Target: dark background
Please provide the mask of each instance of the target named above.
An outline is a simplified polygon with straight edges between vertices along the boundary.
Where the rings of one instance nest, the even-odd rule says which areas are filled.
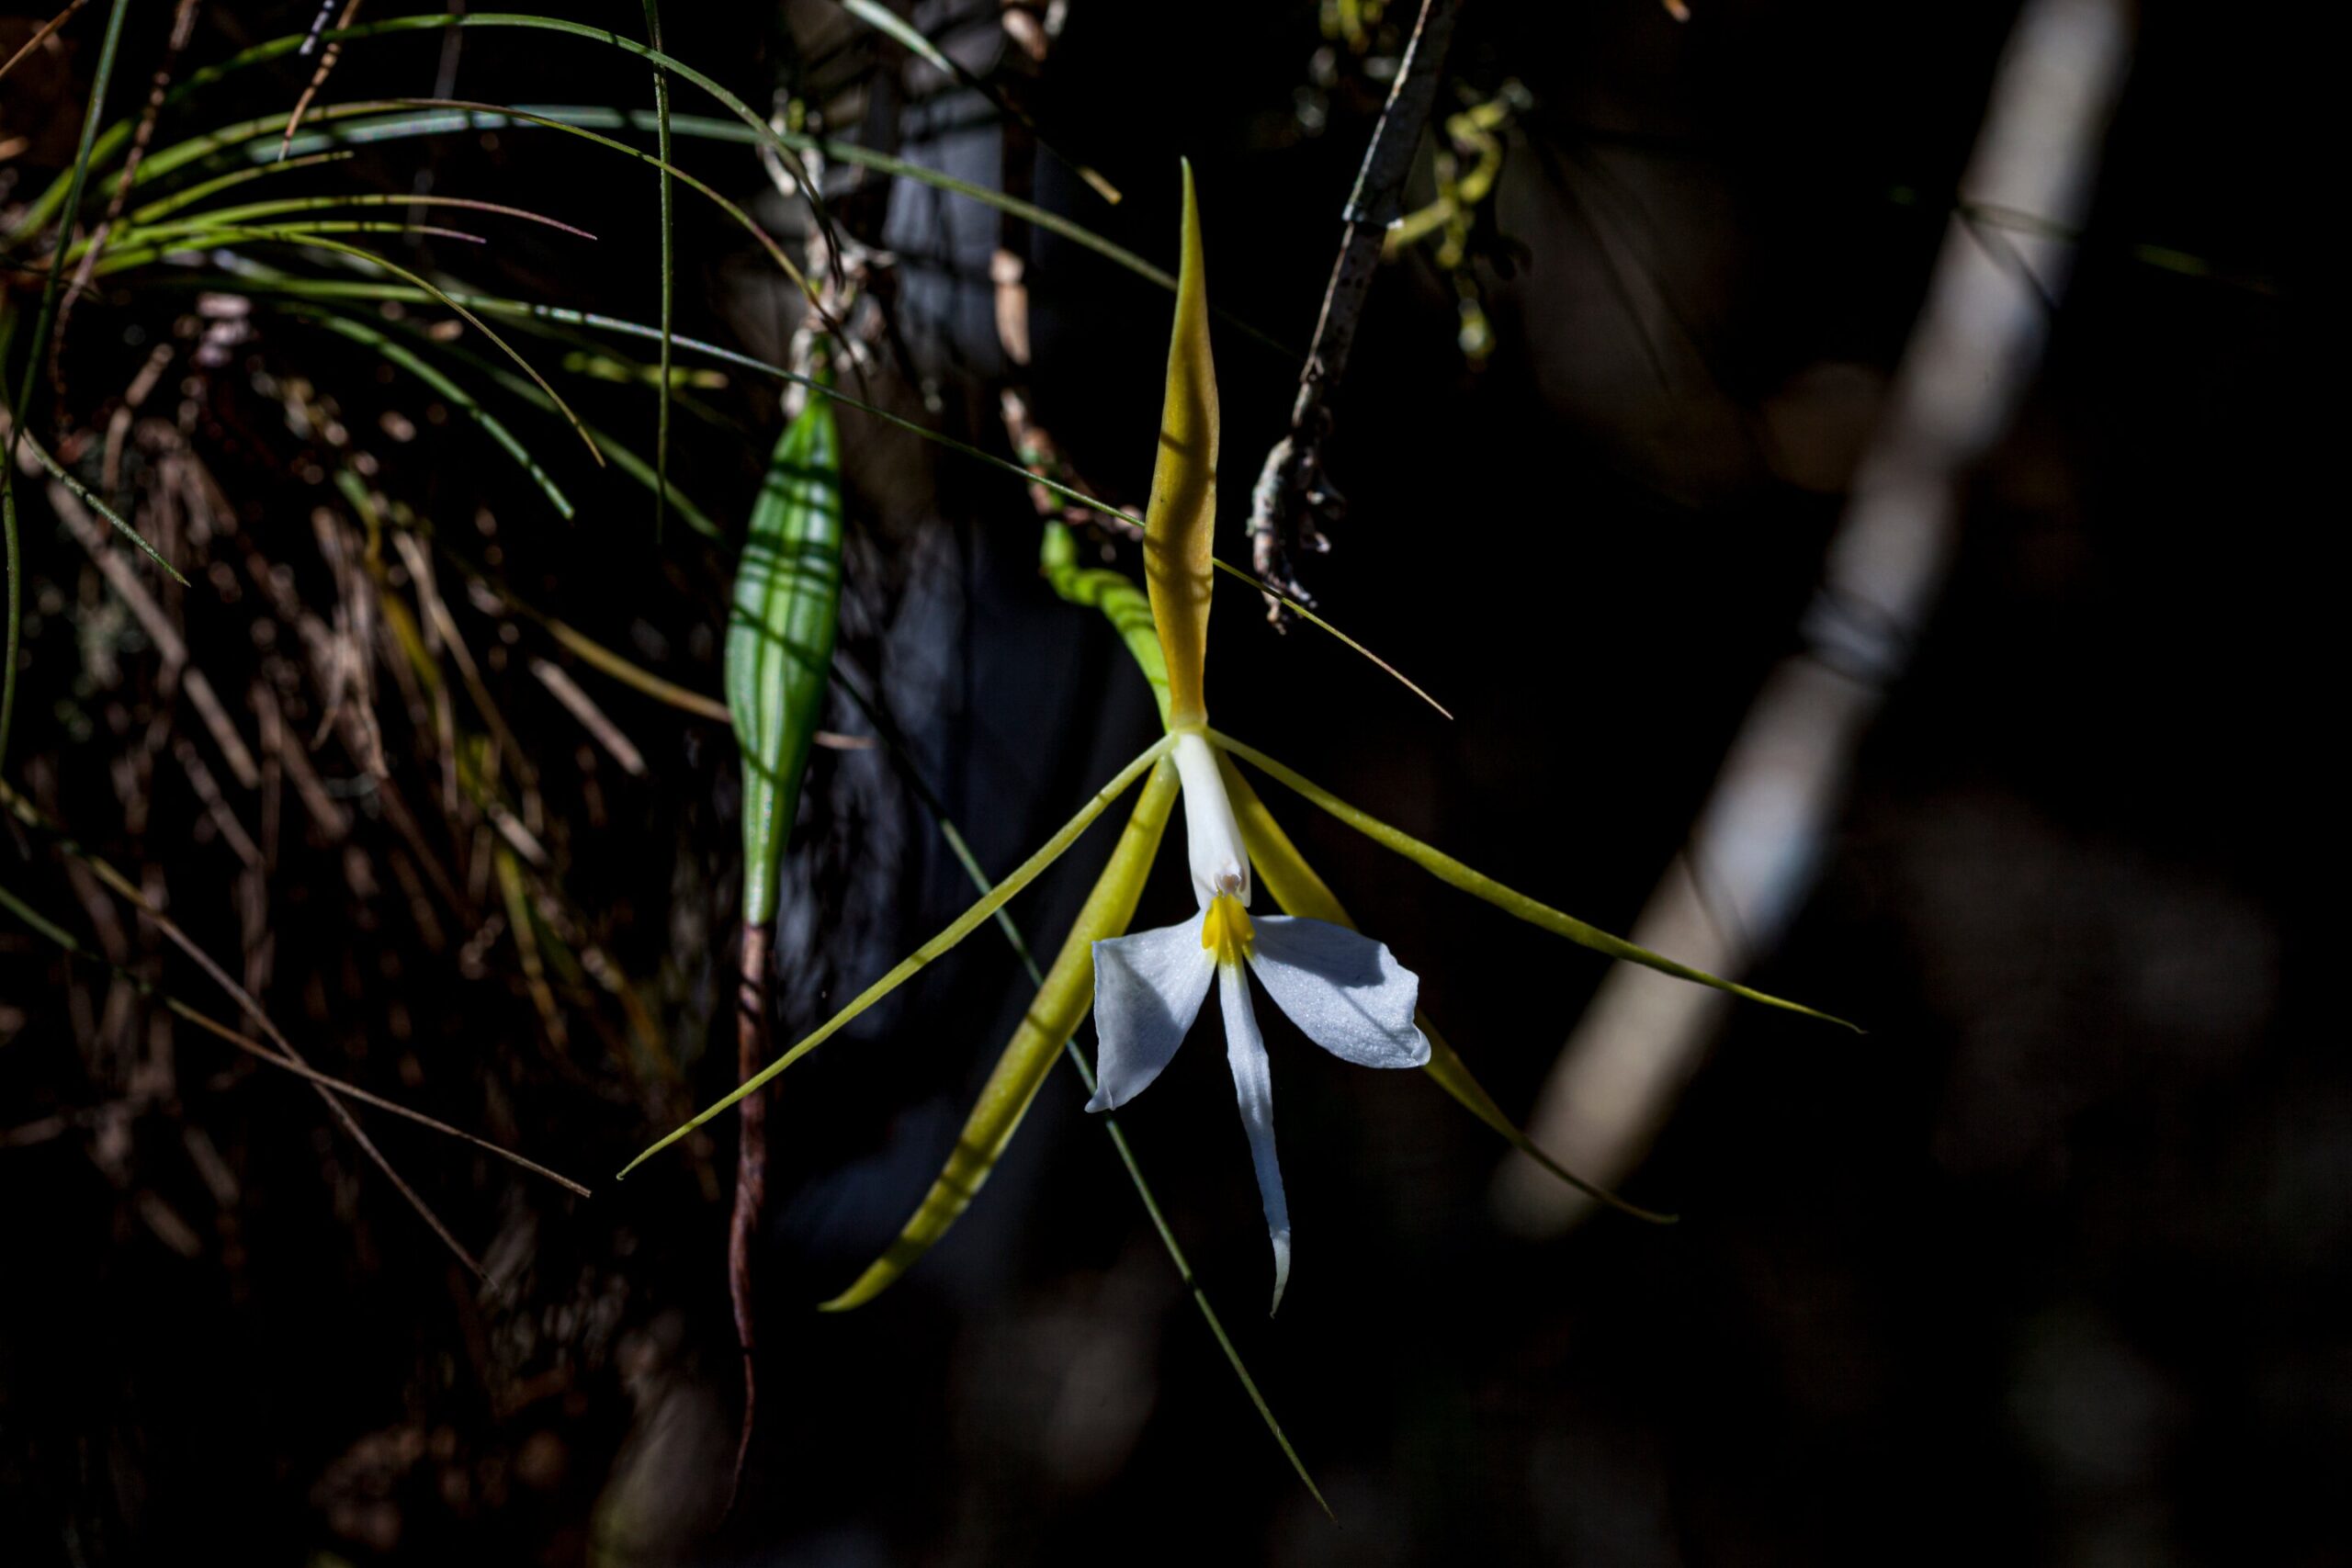
[[[1540,1245],[1499,1229],[1487,1206],[1501,1146],[1430,1082],[1359,1073],[1271,1021],[1297,1271],[1280,1318],[1260,1316],[1266,1249],[1215,1046],[1194,1045],[1125,1119],[1177,1231],[1340,1522],[1322,1518],[1278,1454],[1194,1315],[1067,1069],[1057,1069],[988,1190],[907,1280],[860,1313],[802,1309],[839,1287],[893,1232],[938,1163],[1025,995],[987,932],[795,1073],[774,1100],[775,1175],[762,1256],[763,1408],[743,1507],[720,1525],[738,1394],[721,1251],[731,1133],[622,1187],[602,1178],[728,1080],[732,744],[715,727],[597,691],[648,754],[646,782],[605,771],[596,812],[555,780],[582,738],[517,669],[499,679],[565,808],[560,858],[573,898],[647,976],[685,1077],[669,1097],[617,1091],[585,1028],[562,1061],[542,1038],[509,946],[473,973],[423,949],[395,899],[345,897],[337,851],[290,840],[272,877],[275,977],[264,998],[331,1069],[515,1144],[599,1189],[586,1202],[388,1128],[382,1139],[453,1227],[514,1284],[482,1293],[288,1082],[223,1073],[227,1054],[182,1029],[175,1093],[0,1149],[0,1551],[11,1562],[141,1562],[232,1545],[247,1561],[1639,1564],[1987,1561],[2080,1564],[2343,1561],[2352,1070],[2321,1022],[2315,893],[2324,827],[2300,191],[2277,16],[2151,5],[2070,290],[2018,426],[1970,483],[1958,558],[1928,635],[1861,756],[1821,883],[1788,942],[1754,978],[1864,1023],[1866,1037],[1745,1009],[1629,1189],[1685,1218],[1669,1230],[1609,1218]],[[1763,674],[1796,631],[1880,389],[1903,351],[2011,10],[1709,1],[1680,27],[1638,0],[1468,8],[1450,71],[1476,96],[1515,78],[1534,106],[1512,130],[1479,278],[1498,335],[1474,373],[1454,345],[1452,286],[1409,258],[1383,274],[1363,324],[1329,461],[1355,505],[1315,581],[1329,612],[1454,710],[1443,722],[1361,661],[1310,632],[1276,637],[1242,594],[1221,594],[1210,677],[1219,724],[1470,863],[1622,931],[1680,840]],[[1151,734],[1149,705],[1100,619],[1036,579],[1034,515],[1016,484],[846,417],[854,479],[846,649],[1000,874]],[[1113,211],[1042,162],[1036,197],[1147,254],[1172,258],[1175,157],[1199,176],[1213,299],[1293,343],[1305,339],[1376,98],[1342,82],[1319,136],[1296,110],[1320,39],[1313,6],[1077,4],[1051,60],[1022,90],[1056,141],[1125,186]],[[445,518],[493,511],[510,575],[548,608],[715,691],[726,554],[673,531],[546,440],[588,502],[568,529],[470,432],[382,454],[389,489]],[[1504,1107],[1522,1113],[1603,965],[1270,798],[1367,928],[1422,975],[1429,1007]],[[794,1038],[968,899],[926,818],[876,752],[820,754],[788,877],[779,1032]],[[368,152],[322,178],[532,204],[599,232],[594,252],[533,231],[424,254],[459,276],[650,319],[654,254],[650,186],[597,153],[525,134]],[[151,816],[134,826],[105,781],[132,724],[171,710],[77,674],[74,614],[40,621],[11,773],[46,767],[58,811],[117,863],[156,867],[187,928],[223,953],[240,944],[232,861],[160,773]],[[1032,252],[1041,418],[1107,493],[1141,501],[1166,332],[1166,297],[1058,243]],[[984,269],[995,224],[932,197],[891,198],[910,352],[944,393],[942,423],[1002,450]],[[91,1062],[105,982],[13,925],[0,941],[0,1123],[102,1108],[119,1092]],[[232,376],[220,379],[201,448],[246,532],[289,555],[308,547],[308,491],[281,419]],[[682,199],[681,329],[776,356],[791,317],[740,235]],[[468,33],[461,96],[640,104],[643,73],[588,43]],[[76,311],[66,411],[101,425],[109,394],[187,303],[128,280]],[[984,104],[867,50],[825,69],[911,83],[900,152],[993,184],[997,137]],[[1293,367],[1222,327],[1227,554]],[[741,515],[774,429],[773,399],[741,381],[713,396],[742,433],[682,424],[680,471],[713,515]],[[40,183],[68,158],[101,7],[5,85]],[[675,9],[672,49],[762,106],[790,58],[757,6]],[[264,316],[249,352],[314,374],[356,412],[413,387],[375,387],[349,347]],[[373,40],[349,51],[327,99],[427,91],[437,39]],[[280,110],[307,72],[246,72],[190,104],[179,131]],[[1093,840],[1014,909],[1041,943],[1068,920],[1105,845]],[[86,559],[37,512],[28,520],[28,576],[87,608]],[[78,932],[53,847],[19,834],[8,884]],[[206,15],[189,58],[199,62],[309,17]],[[243,615],[197,591],[186,599],[191,641],[250,657]],[[696,146],[681,160],[748,203],[764,188],[741,148]],[[135,15],[113,102],[130,104],[164,25]],[[224,1202],[183,1150],[200,1127],[236,1178]],[[149,954],[173,989],[227,1016],[179,960]],[[1141,919],[1173,918],[1182,877],[1164,865]],[[160,1199],[198,1245],[160,1242],[142,1205]],[[598,417],[645,429],[650,401],[610,397]],[[963,56],[992,58],[987,27],[943,29]],[[2211,276],[2151,265],[2144,247],[2201,258]],[[838,26],[822,6],[789,8],[802,30]]]

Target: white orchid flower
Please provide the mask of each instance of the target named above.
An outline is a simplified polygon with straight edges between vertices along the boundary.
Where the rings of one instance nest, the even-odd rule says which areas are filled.
[[[1250,872],[1230,802],[1210,746],[1200,734],[1177,734],[1171,753],[1181,778],[1192,878],[1200,912],[1181,924],[1093,942],[1099,1087],[1087,1109],[1115,1110],[1148,1087],[1167,1066],[1193,1027],[1214,978],[1218,985],[1229,1066],[1259,1185],[1274,1258],[1273,1308],[1278,1309],[1291,1268],[1291,1230],[1273,1134],[1270,1062],[1251,1003],[1245,964],[1306,1037],[1346,1062],[1378,1068],[1419,1067],[1429,1062],[1431,1047],[1414,1021],[1419,982],[1385,945],[1340,926],[1309,919],[1250,915]]]
[[[1065,853],[1112,804],[1142,782],[1133,816],[976,1105],[939,1179],[891,1247],[825,1308],[841,1311],[872,1299],[937,1240],[970,1203],[1091,1005],[1099,1034],[1097,1112],[1121,1107],[1157,1079],[1193,1027],[1213,981],[1219,982],[1228,1055],[1275,1255],[1275,1305],[1288,1282],[1291,1231],[1272,1130],[1271,1069],[1250,996],[1248,970],[1310,1039],[1344,1060],[1375,1067],[1421,1066],[1477,1117],[1563,1179],[1603,1202],[1657,1220],[1559,1167],[1509,1120],[1454,1051],[1415,1013],[1419,981],[1385,947],[1350,930],[1345,910],[1282,830],[1233,763],[1245,763],[1450,886],[1571,942],[1747,999],[1835,1022],[1828,1014],[1720,978],[1623,940],[1510,887],[1352,806],[1259,750],[1208,727],[1204,677],[1214,561],[1218,418],[1197,209],[1187,166],[1175,319],[1150,500],[1143,522],[1148,638],[1136,635],[1132,585],[1112,571],[1124,597],[1068,595],[1104,608],[1158,694],[1166,732],[1101,788],[1048,840],[950,923],[767,1066],[638,1155],[622,1176],[764,1087],[988,921]],[[1180,790],[1185,811],[1191,873],[1199,913],[1179,926],[1125,935]],[[1273,901],[1329,919],[1250,915],[1253,852]]]

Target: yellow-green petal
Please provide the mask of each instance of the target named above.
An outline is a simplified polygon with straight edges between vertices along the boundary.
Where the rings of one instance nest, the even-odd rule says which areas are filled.
[[[1205,723],[1203,673],[1212,590],[1212,550],[1219,423],[1217,395],[1211,353],[1200,231],[1193,175],[1188,161],[1183,168],[1182,255],[1159,444],[1146,519],[1145,560],[1148,590],[1170,682],[1169,723],[1179,728]]]
[[[966,1122],[944,1168],[899,1236],[842,1294],[821,1304],[821,1311],[843,1311],[862,1305],[888,1288],[946,1233],[973,1200],[1002,1154],[1069,1036],[1084,1019],[1093,997],[1092,942],[1123,933],[1129,924],[1179,792],[1173,763],[1162,757],[1146,782],[1128,825]]]

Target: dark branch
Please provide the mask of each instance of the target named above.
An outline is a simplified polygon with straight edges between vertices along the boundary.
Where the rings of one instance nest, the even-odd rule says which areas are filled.
[[[1295,556],[1325,553],[1329,547],[1321,526],[1340,517],[1345,503],[1323,473],[1320,449],[1334,423],[1328,401],[1343,376],[1359,319],[1389,230],[1401,215],[1403,189],[1442,73],[1462,0],[1425,0],[1345,209],[1341,242],[1299,384],[1288,433],[1270,449],[1254,489],[1249,530],[1255,572],[1269,589],[1311,605],[1316,601],[1295,574]],[[1268,617],[1277,627],[1286,625],[1289,613],[1270,593]]]

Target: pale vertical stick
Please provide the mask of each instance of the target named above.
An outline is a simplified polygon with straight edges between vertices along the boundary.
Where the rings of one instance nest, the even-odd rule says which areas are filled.
[[[1775,946],[1805,897],[1845,795],[1854,754],[1888,687],[1900,675],[1940,589],[1957,536],[1960,484],[2007,426],[2040,363],[2052,305],[2064,291],[2075,232],[2086,213],[2100,145],[2127,63],[2133,13],[2128,0],[2029,0],[2013,29],[1920,317],[1897,372],[1883,423],[1862,460],[1804,630],[1807,649],[1775,670],[1750,711],[1688,841],[1645,905],[1631,940],[1725,977],[1737,977]],[[1547,1077],[1530,1129],[1535,1140],[1600,1186],[1614,1187],[1644,1155],[1715,1036],[1727,1004],[1723,995],[1622,963],[1609,974]],[[1595,1206],[1516,1154],[1498,1174],[1494,1201],[1506,1223],[1536,1235],[1565,1229]],[[2033,230],[1977,224],[1968,214],[1991,208],[2032,216]]]

